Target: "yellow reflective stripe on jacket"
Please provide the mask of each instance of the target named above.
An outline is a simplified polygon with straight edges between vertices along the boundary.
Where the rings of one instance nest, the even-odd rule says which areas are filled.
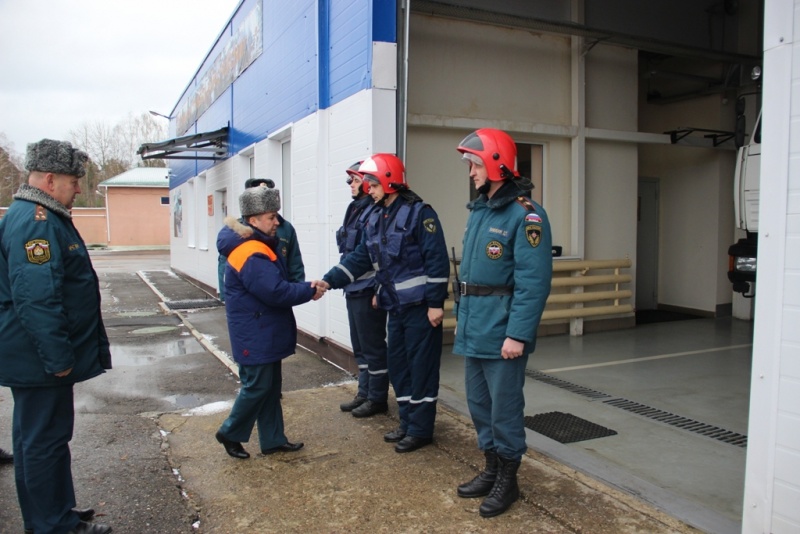
[[[255,240],[249,240],[235,248],[228,257],[228,263],[239,273],[249,257],[256,253],[261,253],[269,257],[271,261],[277,261],[277,255],[265,243]]]

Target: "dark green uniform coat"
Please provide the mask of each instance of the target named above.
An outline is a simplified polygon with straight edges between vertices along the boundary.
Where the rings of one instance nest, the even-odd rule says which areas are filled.
[[[62,204],[38,189],[23,184],[0,224],[0,385],[11,387],[42,387],[73,384],[99,375],[111,366],[109,343],[101,317],[99,284],[84,243],[72,222],[70,214]],[[71,368],[73,372],[60,379],[54,375]]]
[[[459,274],[461,283],[513,287],[513,295],[461,296],[457,309],[457,329],[453,352],[466,356],[484,358],[502,358],[500,353],[506,336],[525,343],[524,354],[534,352],[536,333],[551,288],[552,266],[552,240],[548,218],[543,208],[526,197],[519,196],[519,191],[513,184],[507,183],[489,200],[484,194],[468,205],[470,211],[463,241],[462,261]]]

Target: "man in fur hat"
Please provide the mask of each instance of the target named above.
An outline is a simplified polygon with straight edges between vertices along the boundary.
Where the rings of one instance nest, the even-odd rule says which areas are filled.
[[[297,328],[292,307],[321,297],[324,291],[316,282],[291,282],[286,264],[277,252],[280,200],[278,190],[263,187],[245,189],[239,199],[242,219],[225,226],[218,235],[217,246],[219,253],[227,258],[225,277],[226,313],[233,357],[239,367],[239,376],[242,386],[230,413],[215,435],[230,456],[245,460],[250,456],[241,443],[247,442],[257,421],[259,443],[262,454],[299,451],[304,443],[291,443],[285,435],[280,397],[282,360],[296,352]]]
[[[76,511],[69,445],[74,427],[73,387],[75,383],[94,378],[112,367],[109,344],[101,316],[99,284],[84,242],[73,224],[70,210],[76,195],[80,193],[79,179],[84,176],[87,154],[62,141],[44,139],[28,145],[25,167],[29,172],[28,183],[21,185],[6,215],[0,222],[0,385],[10,387],[14,401],[12,434],[16,487],[26,532],[46,533],[58,532],[103,534],[113,530],[105,525],[88,523],[82,520],[94,514],[92,510]]]
[[[278,214],[277,218],[279,223],[277,233],[278,245],[275,250],[285,261],[289,275],[289,280],[293,282],[300,282],[305,281],[305,271],[295,229],[291,223]],[[219,299],[223,302],[225,301],[224,282],[224,277],[226,260],[224,256],[218,255],[218,285]],[[250,178],[245,181],[245,189],[256,187],[265,187],[271,189],[275,189],[275,182],[267,178]],[[235,219],[229,216],[224,219],[227,226],[235,226]]]

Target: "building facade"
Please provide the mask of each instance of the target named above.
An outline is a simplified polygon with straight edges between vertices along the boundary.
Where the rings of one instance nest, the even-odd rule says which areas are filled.
[[[764,140],[762,174],[776,177],[762,187],[762,218],[743,532],[797,532],[800,527],[797,504],[800,493],[800,371],[797,333],[797,199],[795,109],[795,38],[799,0],[646,3],[626,0],[548,2],[459,0],[397,2],[393,0],[242,0],[172,111],[170,140],[142,147],[147,157],[177,156],[170,181],[172,267],[211,288],[217,285],[216,235],[226,214],[238,216],[237,199],[248,177],[273,178],[282,194],[283,214],[296,228],[309,280],[320,276],[339,260],[334,235],[350,198],[343,169],[373,152],[396,152],[405,159],[410,187],[438,210],[448,244],[459,254],[470,194],[467,171],[454,148],[467,133],[482,126],[506,129],[518,143],[520,166],[537,184],[534,194],[550,214],[554,243],[562,248],[560,261],[630,259],[632,305],[638,309],[669,308],[712,317],[725,316],[738,306],[752,309],[752,301],[738,302],[726,277],[728,246],[738,239],[733,213],[734,134],[741,121],[751,126],[764,102]],[[344,298],[334,294],[296,309],[299,329],[318,339],[349,347]],[[764,88],[748,76],[755,65],[767,72]]]

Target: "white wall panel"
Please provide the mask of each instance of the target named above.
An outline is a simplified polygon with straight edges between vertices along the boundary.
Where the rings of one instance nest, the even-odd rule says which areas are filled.
[[[171,255],[171,266],[210,287],[217,288],[218,284],[217,274],[218,254],[216,248],[216,237],[220,229],[216,227],[216,217],[208,214],[207,197],[216,191],[230,186],[237,181],[237,165],[240,165],[239,158],[233,157],[205,171],[205,184],[201,191],[198,186],[199,180],[193,179],[191,184],[185,183],[170,192],[172,198],[176,191],[180,191],[184,206],[183,215],[183,238],[171,237],[170,245]],[[197,247],[197,240],[191,247],[188,237],[188,224],[205,225],[208,237],[207,248]],[[238,194],[229,195],[229,206],[235,206],[238,214]],[[188,220],[189,210],[187,204],[190,200],[194,205],[192,209],[195,216],[195,221]]]
[[[327,141],[328,157],[328,167],[325,180],[320,182],[320,187],[325,187],[328,194],[327,214],[328,222],[325,227],[325,253],[320,257],[323,259],[322,274],[338,263],[340,258],[335,240],[335,232],[341,226],[345,212],[351,201],[350,189],[346,182],[345,169],[376,151],[372,138],[373,125],[372,108],[374,94],[380,91],[362,91],[330,108],[328,116],[329,137]],[[324,335],[342,346],[350,347],[349,326],[345,299],[341,290],[329,291],[322,300],[327,320]]]
[[[324,179],[324,168],[320,167],[318,148],[320,142],[324,140],[325,133],[320,127],[322,111],[314,114],[294,123],[291,134],[292,202],[292,223],[297,233],[298,242],[303,258],[307,281],[322,277],[319,268],[323,234],[322,230],[324,219],[325,207],[318,203],[318,193],[320,184]],[[320,333],[322,317],[320,311],[323,304],[319,301],[313,301],[293,308],[299,329],[316,334]]]
[[[785,304],[783,300],[797,301],[796,289],[787,279],[791,274],[786,252],[791,241],[797,234],[792,234],[790,218],[800,212],[789,199],[797,192],[798,177],[789,177],[798,167],[789,163],[800,154],[800,139],[796,125],[800,112],[799,94],[791,89],[800,76],[800,72],[791,69],[798,53],[793,43],[793,31],[800,26],[798,15],[800,0],[773,0],[765,4],[764,72],[773,73],[764,80],[763,113],[765,127],[762,136],[761,176],[768,176],[770,180],[762,180],[760,201],[758,299],[756,303],[748,443],[743,520],[743,532],[797,532],[799,527],[797,488],[800,483],[800,444],[796,440],[795,426],[799,399],[795,392],[800,381],[782,374],[796,366],[793,362],[784,366],[783,359],[796,360],[800,317],[797,307]]]

